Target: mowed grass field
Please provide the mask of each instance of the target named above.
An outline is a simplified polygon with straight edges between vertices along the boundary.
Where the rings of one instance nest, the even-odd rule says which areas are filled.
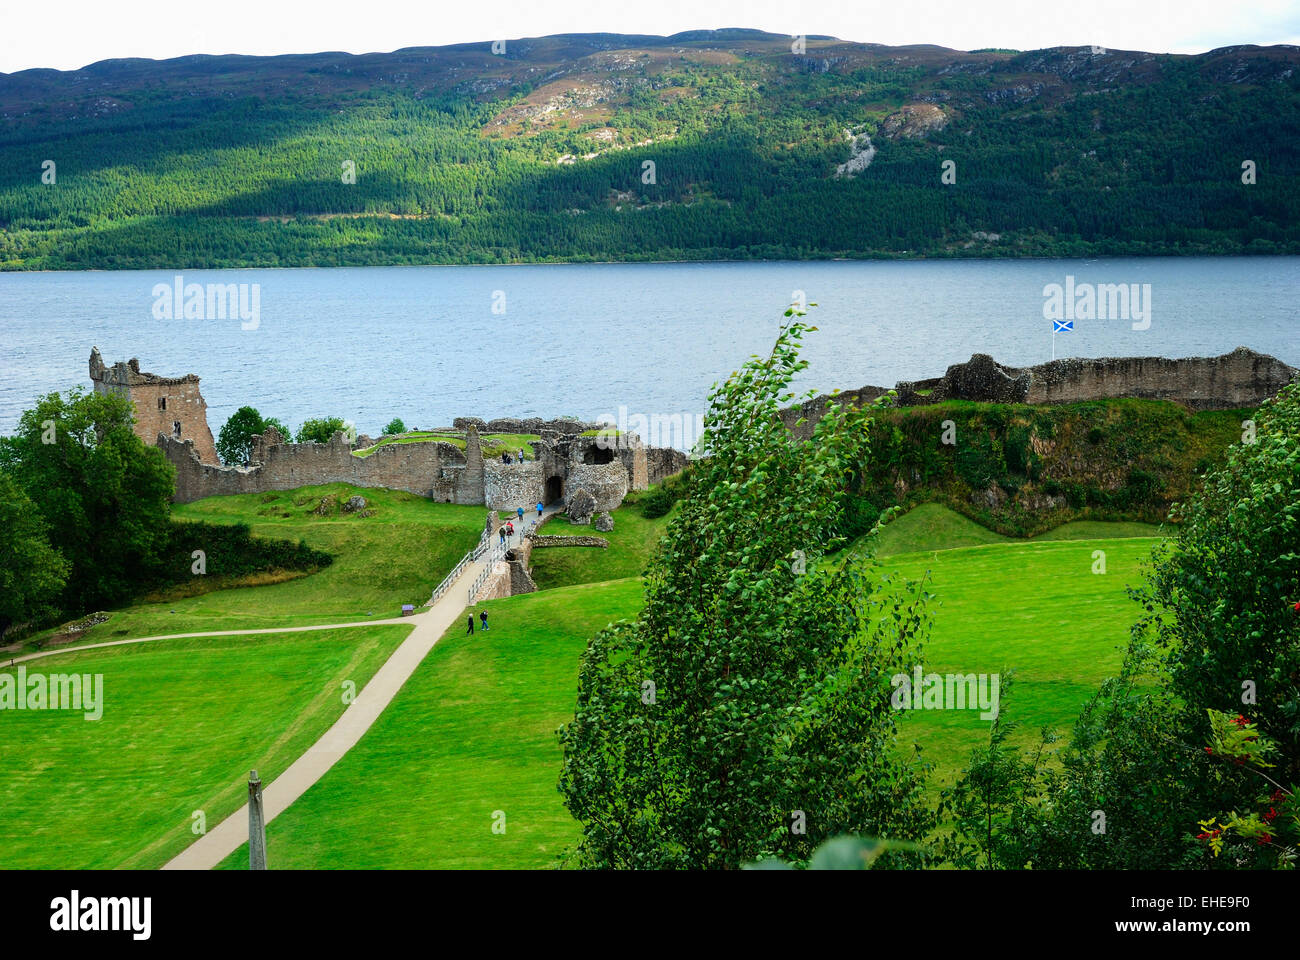
[[[483,604],[473,609],[489,611],[490,631],[467,636],[463,622],[449,629],[363,739],[314,786],[268,826],[268,863],[273,869],[468,868],[541,868],[556,864],[556,857],[577,839],[578,829],[562,805],[556,788],[561,760],[555,729],[572,717],[580,658],[589,637],[613,620],[634,616],[642,601],[639,579],[553,589]],[[226,860],[224,868],[247,869],[246,845]],[[505,833],[492,832],[497,812],[504,815]]]
[[[610,563],[609,551],[582,548],[535,551],[535,558],[570,553],[575,559],[549,568],[534,564],[539,593],[488,602],[491,632],[467,637],[459,624],[442,639],[366,737],[316,785],[267,828],[272,866],[285,868],[538,868],[550,866],[579,835],[556,790],[561,758],[554,730],[572,716],[579,660],[587,639],[610,620],[634,616],[642,597],[638,578],[553,586],[554,576],[598,577]],[[929,578],[935,627],[922,660],[927,673],[1017,673],[1017,681],[1001,710],[1024,724],[1017,739],[1030,744],[1045,724],[1067,733],[1079,709],[1105,677],[1116,672],[1137,607],[1124,595],[1155,539],[1123,536],[1103,539],[994,542],[967,548],[889,554],[880,561],[882,571]],[[950,783],[990,731],[975,711],[925,711],[900,714],[900,747],[918,743],[933,766],[932,791]],[[636,543],[651,539],[628,510],[616,513],[616,532],[628,533],[622,562],[633,563]],[[928,548],[925,531],[951,518],[923,515],[897,520],[895,545],[905,544],[910,522]],[[1094,549],[1106,551],[1106,574],[1092,574]],[[226,868],[246,868],[246,847],[226,860]],[[506,814],[506,833],[492,833],[494,812]],[[1124,535],[1140,528],[1116,527]]]
[[[1019,724],[1012,741],[1027,745],[1037,743],[1040,729],[1048,725],[1067,737],[1080,709],[1104,679],[1118,672],[1132,625],[1142,611],[1125,591],[1141,581],[1141,567],[1157,538],[1104,539],[1000,543],[935,552],[897,554],[880,559],[883,568],[916,579],[927,575],[929,591],[934,594],[932,635],[923,650],[922,663],[925,673],[1000,674],[1004,685],[1010,672],[1016,673],[999,706],[1002,718]],[[978,710],[923,710],[900,713],[900,739],[923,747],[923,758],[933,764],[932,790],[950,784],[965,766],[973,749],[987,743],[990,722],[980,719]],[[1094,551],[1105,551],[1106,573],[1093,573]]]
[[[929,503],[917,506],[883,527],[876,538],[875,551],[878,556],[949,549],[995,543],[1012,544],[1041,541],[1152,537],[1161,536],[1160,527],[1140,522],[1113,522],[1085,520],[1069,522],[1032,538],[1028,541],[1007,537],[986,528],[943,505]]]
[[[313,574],[274,583],[224,589],[195,596],[135,604],[112,613],[111,619],[90,629],[76,642],[80,644],[160,634],[337,623],[400,616],[402,603],[424,604],[435,586],[480,537],[487,511],[483,507],[442,504],[405,492],[331,484],[282,492],[209,498],[173,507],[173,516],[181,520],[200,520],[215,523],[248,523],[255,535],[303,541],[334,556],[333,564]],[[354,494],[366,498],[374,516],[362,517],[337,510],[323,517],[314,512],[321,500],[332,496],[341,504]]]
[[[59,654],[25,663],[28,673],[103,674],[103,717],[89,722],[82,712],[56,710],[0,712],[0,869],[158,867],[195,840],[193,812],[203,810],[209,830],[244,803],[250,768],[268,784],[299,756],[342,714],[344,682],[353,681],[358,692],[410,631],[408,627],[367,625],[348,629],[245,636],[167,640]],[[17,673],[7,665],[0,673]]]

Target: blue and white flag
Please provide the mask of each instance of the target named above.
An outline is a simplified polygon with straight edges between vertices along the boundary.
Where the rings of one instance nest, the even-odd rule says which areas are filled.
[[[1073,332],[1073,320],[1053,320],[1053,333],[1058,332]]]

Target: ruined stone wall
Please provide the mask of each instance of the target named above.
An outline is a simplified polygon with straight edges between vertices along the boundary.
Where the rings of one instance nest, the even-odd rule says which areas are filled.
[[[215,449],[214,439],[206,417],[206,402],[200,392],[198,377],[192,374],[177,378],[168,378],[140,371],[138,359],[115,363],[112,367],[105,366],[97,348],[92,348],[89,365],[90,377],[95,392],[117,394],[131,401],[135,408],[134,432],[147,445],[152,445],[160,433],[181,440],[193,440],[196,453],[203,462],[214,464],[219,462]]]
[[[1157,357],[1136,358],[1068,359],[1028,368],[1031,379],[1028,394],[1029,403],[1062,403],[1106,397],[1123,396],[1173,400],[1198,410],[1255,407],[1284,387],[1296,373],[1295,369],[1273,357],[1242,348],[1218,357],[1169,359]]]
[[[633,434],[627,448],[597,451],[597,437],[581,435],[599,425],[572,420],[456,418],[456,428],[465,432],[465,452],[443,441],[375,445],[367,437],[351,445],[338,433],[326,444],[287,444],[274,428],[255,440],[248,467],[224,467],[219,464],[197,376],[167,378],[140,371],[137,360],[106,367],[97,349],[92,349],[89,372],[96,391],[118,393],[136,403],[136,432],[145,443],[158,445],[177,469],[176,502],[190,502],[204,497],[281,490],[337,482],[407,491],[442,502],[483,505],[509,511],[558,498],[566,502],[571,493],[585,487],[596,498],[597,510],[615,509],[629,489],[642,489],[686,463],[677,451],[648,451]],[[484,462],[480,432],[536,434],[542,438],[533,445],[536,460],[519,463]],[[353,453],[374,446],[363,458]],[[583,461],[610,459],[608,463]]]
[[[587,535],[564,536],[546,534],[548,535],[531,535],[525,539],[537,549],[552,548],[609,548],[609,541],[602,537]]]
[[[616,452],[618,460],[622,463],[628,474],[630,490],[642,490],[647,489],[649,482],[648,460],[646,448],[640,443],[621,446]]]
[[[159,434],[156,441],[177,470],[175,501],[184,503],[210,496],[292,489],[303,486],[340,482],[365,487],[380,487],[405,491],[444,502],[464,504],[483,504],[482,483],[474,484],[465,455],[453,445],[441,442],[386,445],[363,457],[352,456],[352,446],[337,432],[328,444],[282,444],[273,431],[268,438],[258,438],[253,449],[254,466],[246,468],[217,466],[200,462],[194,443]]]
[[[647,484],[657,484],[668,477],[679,473],[685,469],[689,461],[688,454],[673,448],[646,447],[644,451],[646,463],[646,474]]]
[[[1005,367],[986,354],[974,354],[968,362],[950,365],[942,378],[899,382],[895,388],[899,406],[919,406],[954,399],[1003,403],[1064,403],[1123,397],[1160,399],[1181,403],[1194,410],[1250,408],[1277,394],[1297,373],[1296,369],[1273,357],[1241,347],[1219,357],[1164,358],[1160,357],[1072,358],[1023,368]],[[871,386],[821,397],[781,411],[782,420],[799,439],[807,439],[831,400],[868,401],[887,392],[885,388]],[[801,417],[808,422],[795,427]]]
[[[816,425],[825,414],[828,405],[832,402],[857,406],[867,403],[888,392],[888,388],[868,385],[855,390],[844,390],[834,394],[824,394],[802,403],[781,410],[780,415],[785,426],[793,432],[798,439],[803,440],[810,438]],[[798,423],[801,419],[807,422]]]
[[[586,489],[595,498],[596,504],[594,510],[598,512],[618,508],[628,491],[629,476],[626,469],[620,460],[605,464],[570,464],[564,490],[564,499],[566,504],[579,489]]]
[[[544,500],[544,465],[535,461],[526,461],[521,464],[514,462],[507,464],[492,460],[484,465],[483,498],[489,509],[513,511],[521,505],[527,511],[533,511],[537,502]]]

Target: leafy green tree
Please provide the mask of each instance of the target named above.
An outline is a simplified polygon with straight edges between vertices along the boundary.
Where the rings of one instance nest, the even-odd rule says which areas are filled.
[[[238,409],[225,423],[220,430],[215,449],[224,464],[242,464],[247,462],[251,454],[253,443],[253,437],[264,433],[266,422],[255,408],[247,405]]]
[[[294,440],[299,443],[311,442],[320,443],[328,443],[336,432],[342,431],[346,432],[347,426],[342,418],[334,417],[308,419],[302,423]]]
[[[777,415],[792,377],[807,365],[798,358],[798,342],[809,327],[791,320],[766,358],[754,358],[713,392],[703,445],[706,458],[697,461],[678,511],[645,576],[646,603],[635,621],[612,624],[591,640],[583,657],[574,719],[559,731],[565,755],[560,787],[567,807],[583,827],[578,854],[585,866],[622,868],[734,868],[773,857],[806,864],[818,843],[847,832],[898,841],[920,838],[933,821],[923,802],[920,770],[897,754],[889,678],[909,662],[928,623],[919,587],[885,588],[872,574],[866,556],[848,550],[828,560],[849,466],[863,458],[869,410],[832,406],[807,444],[794,439]]]
[[[293,431],[288,428],[280,419],[273,417],[269,417],[263,419],[263,434],[273,426],[284,441],[289,441],[293,436]]]
[[[0,472],[0,642],[13,623],[37,621],[54,613],[55,604],[65,585],[68,573],[68,564],[49,543],[45,523],[35,506],[14,479],[5,472]]]
[[[382,435],[386,436],[405,433],[407,429],[403,421],[399,418],[395,418],[383,428]]]
[[[169,536],[170,499],[174,491],[175,472],[160,450],[147,446],[133,433],[133,407],[129,400],[113,394],[86,393],[76,388],[63,395],[50,393],[20,417],[17,433],[4,445],[7,467],[48,525],[50,543],[70,565],[62,606],[73,610],[109,605],[127,598],[157,562]]]

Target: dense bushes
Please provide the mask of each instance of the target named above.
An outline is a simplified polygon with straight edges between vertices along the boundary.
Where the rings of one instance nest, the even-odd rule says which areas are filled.
[[[302,541],[253,536],[247,524],[219,524],[197,521],[173,521],[170,526],[169,537],[155,572],[155,588],[192,581],[198,575],[226,579],[273,571],[312,571],[332,564],[332,555],[309,547]],[[193,570],[198,560],[192,554],[202,550],[204,573],[199,575]]]
[[[666,515],[678,501],[687,494],[689,479],[689,466],[686,471],[666,478],[639,497],[629,499],[639,504],[642,516],[648,519],[655,519]]]
[[[871,460],[859,469],[850,510],[865,516],[895,505],[907,507],[935,499],[1006,536],[1030,536],[1075,518],[1160,522],[1166,518],[1171,504],[1188,496],[1200,472],[1222,461],[1229,444],[1238,439],[1246,411],[1212,411],[1193,413],[1171,402],[1117,399],[1048,406],[948,402],[930,406],[881,410],[871,425]],[[944,443],[946,431],[955,442]]]

